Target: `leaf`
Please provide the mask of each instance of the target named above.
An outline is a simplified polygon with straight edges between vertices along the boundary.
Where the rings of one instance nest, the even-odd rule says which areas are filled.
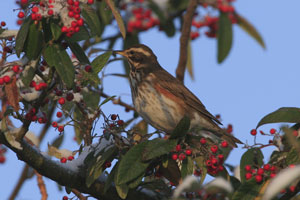
[[[116,163],[113,168],[108,175],[108,176],[105,182],[105,187],[104,185],[103,193],[105,194],[109,188],[111,186],[114,179],[115,175],[117,171],[118,165],[118,163]]]
[[[253,38],[259,43],[261,47],[265,49],[266,48],[263,39],[254,26],[248,21],[243,17],[236,13],[235,12],[235,16],[237,20],[237,24]]]
[[[93,109],[96,109],[98,106],[100,99],[100,94],[93,91],[90,91],[86,92],[82,92],[84,102],[85,102],[87,107],[89,107]]]
[[[32,23],[29,28],[29,29],[26,41],[24,47],[24,51],[26,55],[29,60],[33,60],[37,59],[41,52],[43,45],[43,35],[41,31],[40,31],[38,26],[33,23]]]
[[[83,133],[81,132],[83,132],[81,127],[83,127],[77,122],[82,122],[84,120],[83,117],[82,113],[80,111],[76,106],[73,113],[73,118],[75,119],[74,124],[75,135],[77,144],[80,144],[81,143],[83,138]]]
[[[68,88],[72,88],[74,84],[75,72],[75,70],[72,62],[69,56],[65,50],[59,45],[51,45],[47,47],[46,48],[43,55],[45,59],[49,66],[54,67],[57,71],[59,75],[62,80],[66,85]]]
[[[64,138],[64,134],[59,135],[52,143],[51,146],[58,148],[60,147],[62,143]]]
[[[112,14],[111,10],[107,9],[107,5],[104,1],[100,1],[102,2],[99,2],[99,8],[98,13],[101,19],[102,24],[103,24],[107,25],[111,23],[112,18]]]
[[[55,23],[50,23],[51,30],[52,36],[54,40],[58,40],[60,37],[62,33],[61,30],[60,26],[59,26]]]
[[[121,184],[123,185],[116,185],[116,188],[117,192],[121,199],[126,199],[129,189],[127,185],[125,184]]]
[[[142,135],[146,135],[148,132],[148,125],[146,121],[145,120],[141,120],[140,122],[136,124],[133,128],[137,133],[137,134]]]
[[[201,176],[200,183],[201,185],[204,181],[207,174],[207,168],[205,164],[205,158],[202,156],[198,156],[200,157],[196,157],[195,160],[196,163],[199,169],[201,169]]]
[[[123,38],[125,39],[126,35],[126,31],[124,23],[120,14],[115,6],[113,1],[111,0],[105,0],[106,3],[110,8],[116,20],[121,33]]]
[[[68,42],[68,44],[71,50],[78,60],[83,64],[90,64],[90,62],[88,58],[83,50],[79,44],[75,42]]]
[[[218,63],[222,63],[229,53],[231,49],[232,43],[233,34],[232,31],[232,24],[230,19],[229,18],[227,13],[221,12],[220,13],[218,24],[218,30],[217,35],[218,43],[218,53],[217,57]]]
[[[171,134],[170,139],[181,138],[179,137],[184,137],[188,131],[190,126],[190,119],[186,116],[184,116],[179,122],[176,126],[174,130]]]
[[[166,179],[170,181],[176,185],[178,185],[181,178],[181,173],[178,166],[177,162],[169,158],[167,168],[160,166],[159,171],[159,173],[163,175]]]
[[[187,54],[188,52],[187,61],[187,70],[192,80],[194,80],[193,66],[192,59],[192,51],[191,42],[189,39],[188,45],[188,49]]]
[[[189,175],[192,175],[193,174],[193,170],[194,166],[192,158],[190,156],[188,157],[184,160],[182,162],[181,173],[181,177],[182,179]]]
[[[86,72],[84,69],[82,72],[83,76],[84,80],[83,78],[82,84],[84,85],[85,80],[86,81],[96,87],[101,83],[101,81],[98,76],[99,75],[93,72]]]
[[[119,165],[118,170],[116,177],[116,185],[121,185],[129,182],[135,179],[145,172],[149,164],[150,163],[145,163],[141,162],[141,159],[144,148],[148,145],[148,141],[144,141],[144,142],[138,144],[132,147],[122,158]]]
[[[168,140],[158,138],[148,141],[148,143],[145,147],[142,154],[142,160],[145,161],[150,160],[168,153],[172,151],[175,147],[177,143],[177,140]]]
[[[106,161],[111,159],[118,150],[116,146],[114,146],[107,149],[106,148],[105,152],[102,151],[92,158],[90,162],[88,162],[88,167],[86,177],[86,183],[87,187],[90,187],[94,182],[102,173],[104,168],[103,167],[103,166]],[[92,154],[94,154],[94,152],[89,153]]]
[[[25,19],[19,31],[18,32],[16,39],[16,44],[15,48],[17,56],[20,57],[20,53],[24,50],[23,49],[28,33],[30,24],[32,22],[31,17],[29,17]]]
[[[59,159],[65,157],[63,158],[68,158],[70,156],[75,156],[73,155],[77,154],[67,149],[59,149],[55,147],[48,144],[48,155],[53,156]]]
[[[283,122],[294,123],[299,123],[300,121],[300,108],[292,107],[283,107],[267,115],[260,120],[256,128],[260,127],[262,125],[272,123],[279,123]]]
[[[82,4],[82,15],[85,20],[85,21],[89,27],[93,36],[95,35],[100,36],[102,35],[103,29],[102,27],[98,16],[94,9],[92,7],[85,4]]]
[[[17,77],[13,76],[11,82],[6,84],[5,87],[5,92],[8,104],[12,106],[16,112],[19,110],[19,92],[18,88],[16,84],[16,78]]]
[[[142,173],[141,175],[132,181],[131,180],[128,184],[128,187],[131,189],[133,189],[139,186],[142,181],[142,180],[144,177],[145,173]]]
[[[265,184],[257,184],[254,178],[249,181],[247,181],[241,184],[239,188],[234,192],[232,197],[231,200],[242,200],[240,199],[247,200],[253,200],[258,196],[260,188]]]
[[[84,40],[88,40],[90,37],[90,35],[87,29],[83,26],[81,26],[79,31],[72,36],[71,38],[67,38],[67,41],[70,42],[76,42]]]
[[[32,60],[24,67],[26,68],[22,71],[21,76],[22,81],[26,87],[30,87],[29,86],[35,75],[35,73],[36,69],[39,64],[38,60]]]
[[[114,96],[116,95],[109,97],[105,99],[105,100],[101,102],[100,106],[101,106],[110,101],[114,99],[116,96]]]
[[[94,73],[98,74],[103,68],[108,61],[108,60],[112,53],[111,51],[105,53],[101,55],[100,55],[93,60],[91,64],[92,65],[93,73]]]
[[[240,161],[240,171],[241,183],[246,182],[245,174],[246,174],[245,166],[248,165],[260,167],[263,163],[263,159],[264,157],[260,149],[258,148],[253,148],[248,150],[247,150],[243,155]]]

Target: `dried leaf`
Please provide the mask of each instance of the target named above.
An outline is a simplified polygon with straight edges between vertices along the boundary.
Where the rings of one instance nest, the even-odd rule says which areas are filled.
[[[59,159],[63,157],[68,158],[66,157],[73,156],[77,153],[75,152],[73,152],[67,149],[58,149],[55,147],[48,144],[48,155],[53,156]]]
[[[10,83],[6,84],[5,89],[6,96],[7,98],[8,104],[12,106],[16,112],[19,110],[19,95],[18,88],[16,84],[16,77],[12,77],[12,79]]]

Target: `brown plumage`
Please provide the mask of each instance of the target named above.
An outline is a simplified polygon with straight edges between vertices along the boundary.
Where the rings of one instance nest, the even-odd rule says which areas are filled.
[[[178,80],[162,68],[158,62],[157,58],[150,48],[144,45],[137,45],[123,51],[117,51],[115,52],[126,57],[130,65],[130,72],[129,76],[133,102],[137,112],[142,116],[145,121],[154,127],[167,133],[171,133],[180,120],[185,115],[191,119],[191,127],[199,126],[211,130],[211,134],[219,138],[226,140],[231,146],[236,147],[236,143],[241,143],[238,139],[222,130],[217,124],[221,124],[219,120],[207,111],[205,107],[199,99],[187,88]]]

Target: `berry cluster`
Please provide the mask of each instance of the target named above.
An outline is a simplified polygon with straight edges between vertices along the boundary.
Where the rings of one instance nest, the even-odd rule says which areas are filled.
[[[143,7],[139,7],[137,8],[133,8],[132,11],[131,10],[133,16],[132,17],[128,22],[127,26],[127,30],[128,32],[139,31],[147,30],[155,26],[160,24],[159,20],[156,18],[152,16],[152,11],[149,9],[144,9]]]
[[[72,156],[68,156],[68,158],[64,157],[63,156],[60,160],[61,163],[67,163],[65,162],[74,160],[74,156],[70,155]]]
[[[191,156],[192,154],[192,150],[188,148],[182,149],[181,145],[179,143],[177,146],[176,144],[175,151],[177,153],[173,153],[172,155],[172,159],[176,161],[178,158],[181,161],[186,159],[186,156]]]
[[[45,113],[43,112],[39,111],[38,112],[36,108],[31,108],[25,115],[25,119],[29,121],[37,122],[41,124],[43,124],[47,122],[47,117]]]
[[[246,180],[248,180],[255,176],[255,181],[258,183],[262,182],[264,178],[273,178],[275,177],[278,170],[275,165],[266,164],[261,168],[253,168],[249,165],[246,165],[245,168],[246,172],[245,176]]]
[[[118,130],[124,126],[124,121],[119,118],[119,115],[115,114],[113,114],[109,116],[110,117],[105,120],[105,126],[103,132],[104,135],[108,134],[112,132],[114,131],[112,130]]]

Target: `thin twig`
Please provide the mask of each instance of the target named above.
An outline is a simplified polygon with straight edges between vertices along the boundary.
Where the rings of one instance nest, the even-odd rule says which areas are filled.
[[[74,189],[72,189],[72,192],[79,198],[77,199],[83,200],[87,200],[87,197],[83,196],[78,190]]]
[[[113,104],[115,104],[125,107],[126,109],[135,111],[135,108],[128,104],[120,100],[120,98],[117,99],[115,98],[112,99]],[[100,95],[105,98],[109,98],[110,96],[102,92],[101,91]]]
[[[197,5],[197,0],[190,0],[189,3],[186,14],[184,15],[184,19],[181,33],[180,42],[180,55],[178,65],[176,71],[176,78],[182,82],[183,82],[184,78],[184,75],[187,62],[188,52],[188,42],[190,37],[190,33],[192,22]]]
[[[45,184],[42,178],[42,174],[41,176],[37,171],[35,171],[36,177],[37,175],[37,180],[39,189],[42,196],[41,200],[47,200],[48,196]]]

